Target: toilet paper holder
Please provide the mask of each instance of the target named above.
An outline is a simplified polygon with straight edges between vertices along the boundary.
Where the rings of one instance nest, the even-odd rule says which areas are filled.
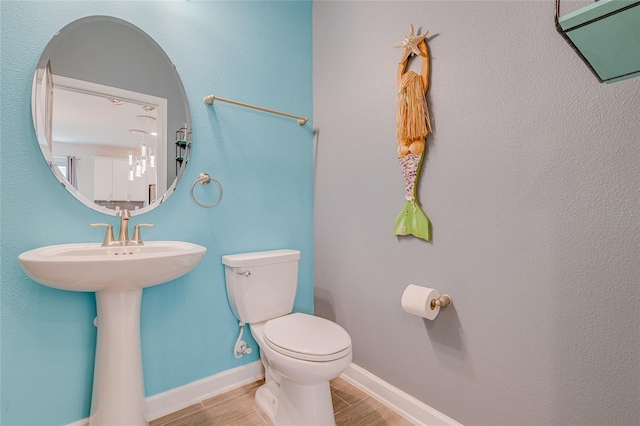
[[[430,303],[430,309],[433,310],[437,307],[435,306],[443,307],[450,306],[452,303],[452,298],[448,294],[444,294],[442,295],[436,299],[432,299]]]
[[[401,300],[401,306],[407,313],[421,317],[430,320],[434,320],[439,314],[441,307],[446,307],[452,305],[452,299],[450,295],[446,294],[441,294],[435,289],[410,284],[403,292]]]

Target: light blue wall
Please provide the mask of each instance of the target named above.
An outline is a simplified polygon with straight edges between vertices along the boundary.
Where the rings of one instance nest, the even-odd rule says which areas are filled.
[[[153,395],[258,359],[258,351],[239,361],[231,355],[238,328],[227,302],[221,258],[223,254],[285,247],[302,250],[296,310],[313,312],[312,123],[299,127],[291,120],[220,103],[208,108],[202,102],[204,95],[213,94],[310,117],[312,112],[311,2],[1,2],[1,227],[1,424],[6,425],[49,425],[69,423],[89,415],[96,330],[93,325],[95,302],[92,294],[52,290],[28,279],[16,259],[21,252],[43,245],[101,241],[102,231],[88,228],[88,223],[117,220],[86,208],[68,194],[47,169],[38,148],[32,127],[30,99],[32,75],[41,52],[57,29],[76,19],[91,15],[109,15],[128,20],[154,38],[174,62],[184,82],[192,113],[194,142],[193,156],[181,185],[165,204],[131,223],[150,222],[157,226],[146,231],[147,240],[187,240],[209,248],[201,264],[188,276],[144,291],[142,306],[142,349],[147,395]],[[214,209],[199,208],[189,198],[189,188],[200,172],[207,172],[221,181],[226,192],[222,203]]]

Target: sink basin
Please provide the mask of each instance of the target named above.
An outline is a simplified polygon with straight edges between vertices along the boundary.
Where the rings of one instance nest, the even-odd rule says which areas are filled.
[[[205,247],[187,242],[173,241],[146,242],[141,246],[120,246],[102,247],[100,243],[67,244],[48,246],[28,251],[19,255],[19,260],[27,273],[32,279],[46,286],[64,290],[90,292],[128,290],[147,287],[171,281],[191,271],[200,261],[206,251]]]
[[[205,247],[186,242],[171,241],[145,242],[143,246],[120,246],[102,247],[100,243],[69,244],[48,246],[28,251],[18,255],[21,265],[30,277],[43,285],[63,290],[87,292],[95,292],[97,313],[97,336],[93,388],[89,426],[127,425],[132,426],[149,426],[146,410],[140,339],[140,313],[143,288],[168,282],[189,272],[199,263],[206,251]]]

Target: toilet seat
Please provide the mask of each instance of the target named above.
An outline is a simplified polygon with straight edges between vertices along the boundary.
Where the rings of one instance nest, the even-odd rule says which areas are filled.
[[[337,324],[331,321],[318,317],[301,313],[294,313],[267,321],[264,326],[264,341],[272,349],[284,355],[297,359],[311,361],[332,361],[348,355],[351,351],[351,339],[347,332]]]

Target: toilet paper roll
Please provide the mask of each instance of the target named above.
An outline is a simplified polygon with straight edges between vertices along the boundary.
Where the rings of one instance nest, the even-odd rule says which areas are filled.
[[[439,312],[440,306],[431,307],[431,301],[440,297],[439,292],[435,289],[423,287],[412,284],[410,284],[405,290],[402,296],[401,303],[404,310],[409,313],[415,315],[431,320],[435,319]]]

